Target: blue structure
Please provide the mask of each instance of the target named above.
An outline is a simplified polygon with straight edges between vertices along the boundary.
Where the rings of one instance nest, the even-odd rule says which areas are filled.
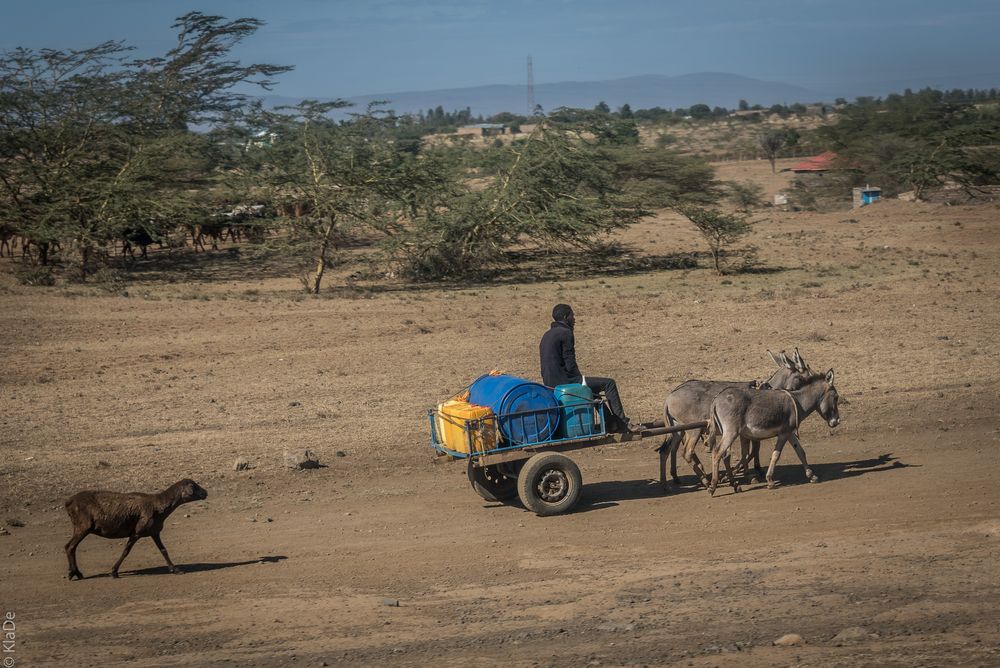
[[[555,398],[562,407],[560,421],[557,433],[558,438],[579,438],[598,434],[600,429],[595,420],[594,396],[592,390],[584,384],[567,384],[554,387]]]
[[[881,188],[866,185],[866,188],[853,188],[853,204],[854,208],[859,208],[873,203],[881,199]]]
[[[560,408],[551,390],[544,385],[509,375],[485,375],[473,382],[469,389],[469,402],[475,405],[489,407],[497,417],[498,426],[504,440],[512,444],[538,443],[548,441],[555,437],[560,418]]]

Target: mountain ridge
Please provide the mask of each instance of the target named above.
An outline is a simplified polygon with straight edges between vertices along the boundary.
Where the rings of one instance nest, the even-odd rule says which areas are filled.
[[[697,72],[680,75],[643,74],[621,78],[590,81],[567,81],[535,84],[535,100],[546,112],[561,107],[590,108],[603,101],[614,109],[626,103],[633,109],[658,107],[669,108],[688,107],[695,104],[736,108],[741,98],[752,104],[767,106],[778,103],[813,102],[827,98],[822,92],[794,85],[769,81],[722,72]],[[344,98],[362,110],[373,101],[388,100],[386,107],[399,114],[416,113],[441,106],[449,112],[470,107],[473,116],[489,116],[500,112],[527,113],[527,92],[524,84],[486,84],[478,86],[424,90],[416,90],[360,95]],[[268,106],[294,103],[300,99],[287,96],[268,96],[263,99]],[[352,109],[337,110],[335,115],[346,116]],[[336,98],[314,98],[328,101]]]

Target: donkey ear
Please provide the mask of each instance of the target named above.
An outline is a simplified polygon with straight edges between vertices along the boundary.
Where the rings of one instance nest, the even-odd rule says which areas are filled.
[[[826,379],[828,383],[828,384],[832,385],[834,382],[834,371],[831,367],[826,373]]]
[[[804,373],[808,370],[808,366],[804,360],[801,356],[797,347],[796,346],[793,356],[793,360],[797,368],[800,373]]]
[[[783,366],[782,362],[768,349],[766,351],[768,356],[769,356],[776,366],[781,367]]]
[[[796,368],[793,362],[789,360],[784,351],[779,352],[779,357],[781,361],[783,366],[789,369],[789,370],[796,371]]]

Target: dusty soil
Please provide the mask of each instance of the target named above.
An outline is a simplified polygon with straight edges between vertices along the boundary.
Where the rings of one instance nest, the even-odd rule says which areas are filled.
[[[0,280],[0,526],[0,605],[16,615],[16,666],[450,665],[997,665],[1000,661],[1000,499],[999,338],[1000,205],[948,207],[894,201],[839,214],[763,212],[753,237],[768,271],[717,278],[706,269],[567,273],[565,279],[459,287],[378,285],[314,300],[300,296],[293,278],[213,276],[181,283],[150,279],[121,296],[84,286],[22,288],[5,272]],[[492,367],[535,377],[538,339],[559,300],[576,306],[579,359],[586,372],[616,376],[631,414],[655,420],[668,389],[689,377],[761,378],[772,370],[763,350],[799,347],[815,369],[835,368],[843,423],[833,431],[814,416],[801,425],[802,442],[822,481],[808,485],[792,452],[785,452],[774,491],[758,485],[710,498],[682,463],[683,488],[663,494],[651,440],[574,453],[585,478],[583,501],[573,514],[540,519],[519,506],[484,503],[471,491],[460,463],[436,463],[428,446],[425,410]],[[68,582],[63,547],[70,534],[62,500],[82,488],[155,490],[187,475],[209,489],[209,500],[183,507],[169,519],[163,539],[185,575],[168,575],[151,541],[139,542],[116,581],[105,576],[123,544],[91,536],[79,548],[82,582]],[[683,222],[665,214],[624,233],[622,241],[661,257],[700,249],[699,240]],[[327,467],[299,473],[282,467],[283,448],[310,448]],[[799,646],[771,645],[788,632],[802,636]],[[771,176],[767,163],[754,163],[762,183]],[[252,462],[248,471],[232,470],[238,455]]]

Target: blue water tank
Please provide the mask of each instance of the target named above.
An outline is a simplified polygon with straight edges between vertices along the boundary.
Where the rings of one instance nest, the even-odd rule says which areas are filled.
[[[557,432],[557,438],[579,438],[593,435],[598,433],[599,428],[595,423],[594,395],[590,388],[582,384],[567,384],[554,387],[554,395],[558,403],[562,406],[560,423]]]
[[[491,408],[497,417],[499,428],[505,440],[512,444],[525,444],[549,441],[555,436],[560,417],[560,410],[552,391],[544,385],[509,375],[485,375],[473,382],[469,389],[469,403]]]

